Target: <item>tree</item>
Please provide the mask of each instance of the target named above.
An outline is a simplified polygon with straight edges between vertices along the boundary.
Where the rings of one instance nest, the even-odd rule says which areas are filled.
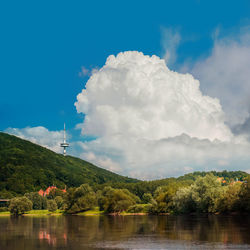
[[[154,194],[154,199],[156,202],[152,208],[151,211],[153,213],[168,213],[172,212],[174,207],[173,203],[173,199],[178,189],[180,188],[181,184],[177,182],[172,182],[165,186],[161,186],[157,188]]]
[[[145,204],[151,204],[155,202],[151,194],[152,193],[144,193],[142,197],[142,202]]]
[[[202,177],[199,176],[196,180],[191,186],[187,188],[180,188],[173,199],[174,203],[174,210],[177,212],[184,213],[196,211],[196,212],[213,213],[218,211],[225,192],[225,188],[221,184],[213,174],[207,174],[206,176]]]
[[[213,174],[208,174],[204,177],[198,177],[194,184],[191,187],[192,194],[192,198],[196,204],[197,211],[200,212],[211,212],[213,213],[217,211],[220,200],[223,196],[224,192],[225,189]]]
[[[185,187],[178,190],[174,198],[173,199],[174,208],[175,212],[181,213],[185,213],[194,212],[196,209],[196,205],[192,198],[192,194],[191,187]]]
[[[244,211],[245,212],[250,212],[250,175],[248,175],[248,177],[246,179],[246,183],[242,184],[239,196],[240,200],[240,210]]]
[[[70,188],[67,193],[65,198],[66,212],[69,213],[76,213],[86,211],[92,209],[96,204],[96,196],[95,192],[93,192],[92,188],[87,184],[82,184],[80,187],[76,188]]]
[[[64,209],[65,205],[64,207],[64,201],[62,197],[60,196],[56,196],[55,199],[58,209]]]
[[[47,198],[40,195],[36,192],[32,192],[30,193],[26,193],[24,196],[28,198],[31,202],[32,200],[33,205],[33,209],[35,210],[46,209],[47,207]]]
[[[102,197],[100,199],[99,204],[101,204],[101,206],[100,206],[106,213],[121,212],[126,210],[131,206],[136,204],[136,202],[140,202],[140,199],[136,196],[131,193],[126,189],[114,189],[110,187],[105,187],[103,191]]]
[[[59,196],[64,197],[65,193],[61,190],[56,188],[54,189],[52,189],[47,196],[47,199],[55,199],[55,197]]]
[[[242,189],[242,184],[240,183],[235,183],[225,187],[225,191],[223,196],[220,201],[219,208],[220,211],[223,212],[229,212],[236,211],[240,210],[241,204],[242,204],[240,200],[240,193]]]
[[[17,198],[12,198],[10,201],[9,210],[12,215],[20,215],[25,213],[26,212],[31,210],[33,205],[31,201],[26,197],[15,197]]]
[[[57,204],[55,200],[51,199],[47,201],[47,207],[48,211],[53,212],[57,210]]]

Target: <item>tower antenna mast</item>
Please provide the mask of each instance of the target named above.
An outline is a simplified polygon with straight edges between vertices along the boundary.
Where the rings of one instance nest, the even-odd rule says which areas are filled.
[[[63,147],[63,155],[66,156],[66,148],[69,147],[69,143],[66,142],[66,135],[65,122],[64,124],[64,136],[63,143],[60,144],[61,147]]]

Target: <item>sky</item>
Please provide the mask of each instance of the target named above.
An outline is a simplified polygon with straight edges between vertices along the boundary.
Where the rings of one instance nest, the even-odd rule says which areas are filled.
[[[141,179],[151,179],[182,175],[192,171],[229,170],[241,170],[250,172],[250,118],[249,114],[250,102],[250,1],[244,1],[110,1],[5,1],[0,3],[0,81],[1,85],[0,98],[0,131],[10,133],[44,146],[58,153],[62,152],[59,144],[62,140],[63,123],[66,123],[67,135],[70,146],[68,153],[120,174]]]

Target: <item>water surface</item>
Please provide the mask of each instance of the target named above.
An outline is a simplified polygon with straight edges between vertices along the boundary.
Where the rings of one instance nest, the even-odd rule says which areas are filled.
[[[77,249],[250,249],[250,216],[235,216],[207,215],[205,216],[99,216],[44,216],[40,217],[32,216],[28,216],[15,218],[7,217],[0,217],[0,249],[6,250],[55,249],[69,249],[73,250]]]

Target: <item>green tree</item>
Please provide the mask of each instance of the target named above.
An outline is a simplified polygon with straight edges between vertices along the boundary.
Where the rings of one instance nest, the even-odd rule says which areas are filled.
[[[56,196],[55,199],[58,209],[64,209],[65,207],[64,201],[62,197],[60,196]]]
[[[213,174],[207,174],[205,177],[198,176],[195,182],[190,187],[186,188],[182,188],[178,191],[173,199],[174,211],[183,213],[196,211],[197,212],[208,212],[213,213],[219,211],[221,204],[221,200],[223,199],[226,187],[223,187],[221,184]]]
[[[65,194],[62,190],[55,188],[56,189],[52,189],[47,196],[47,199],[55,199],[55,197],[59,196],[64,197],[65,195]]]
[[[173,200],[174,197],[178,189],[180,188],[181,184],[177,182],[172,182],[165,186],[161,186],[157,188],[154,194],[154,198],[156,202],[152,208],[151,212],[156,213],[168,213],[172,212],[174,207]]]
[[[151,193],[144,193],[142,197],[142,202],[145,204],[153,204],[155,201],[153,198]]]
[[[225,191],[223,196],[220,201],[219,207],[219,211],[222,212],[229,212],[236,211],[240,210],[241,206],[240,197],[240,193],[242,189],[242,184],[240,183],[235,183],[235,184],[228,186],[225,187]]]
[[[175,212],[181,213],[185,213],[194,212],[196,209],[196,205],[193,199],[192,198],[192,194],[191,187],[185,187],[178,190],[174,198],[173,199],[174,208]]]
[[[47,198],[40,195],[36,192],[32,192],[30,193],[26,193],[24,196],[28,198],[28,199],[32,201],[33,205],[33,209],[35,210],[46,209],[47,207]]]
[[[87,184],[82,184],[80,187],[76,188],[72,188],[68,189],[67,196],[66,194],[65,201],[66,209],[65,209],[67,213],[76,213],[86,211],[91,209],[95,207],[96,205],[96,196],[95,192],[93,192],[92,188]]]
[[[218,211],[218,207],[221,199],[223,197],[224,191],[225,189],[213,174],[208,174],[204,177],[198,177],[194,184],[191,187],[192,194],[192,198],[196,204],[197,211],[200,212],[210,212],[214,213],[214,212]]]
[[[47,201],[47,207],[48,211],[53,212],[57,210],[57,204],[55,200],[51,199]]]
[[[9,210],[12,215],[20,215],[25,213],[26,212],[31,210],[33,205],[31,201],[26,197],[15,197],[17,198],[12,198],[10,201]]]
[[[136,202],[140,202],[140,199],[136,196],[129,192],[128,190],[124,189],[114,189],[110,187],[105,187],[103,191],[102,197],[100,199],[99,204],[101,204],[101,208],[107,213],[120,212],[125,211],[131,206],[136,204]]]
[[[248,177],[246,179],[246,183],[242,184],[239,196],[240,207],[240,211],[241,210],[245,212],[250,212],[250,175],[248,175]]]

